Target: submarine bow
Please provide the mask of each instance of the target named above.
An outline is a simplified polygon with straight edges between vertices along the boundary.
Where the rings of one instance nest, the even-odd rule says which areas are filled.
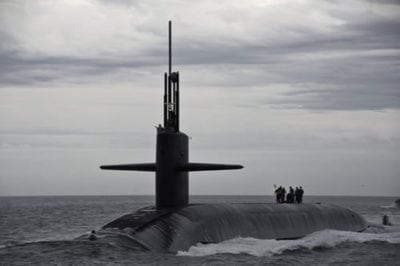
[[[189,155],[188,136],[179,130],[180,103],[179,92],[179,72],[172,72],[171,24],[169,20],[169,66],[168,73],[164,74],[163,118],[163,126],[159,125],[157,128],[156,159],[155,163],[124,164],[99,166],[102,170],[143,171],[155,172],[156,178],[156,208],[162,208],[181,207],[187,205],[189,201],[188,180],[188,172],[193,171],[199,171],[240,169],[244,166],[236,164],[195,163],[189,161]]]

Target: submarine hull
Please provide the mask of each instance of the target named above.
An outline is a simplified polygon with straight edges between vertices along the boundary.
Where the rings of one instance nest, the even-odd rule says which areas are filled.
[[[128,234],[143,249],[152,251],[171,252],[176,252],[180,250],[187,250],[198,243],[216,243],[238,237],[251,237],[261,239],[290,239],[299,238],[316,231],[327,229],[362,232],[368,226],[363,218],[349,209],[334,205],[322,204],[269,204],[261,203],[247,204],[241,203],[239,204],[195,204],[176,209],[158,209],[151,207],[141,209],[134,213],[123,216],[104,226],[101,231],[106,232],[117,230]]]

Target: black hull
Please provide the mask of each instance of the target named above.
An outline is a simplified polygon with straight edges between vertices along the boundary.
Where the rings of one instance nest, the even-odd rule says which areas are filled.
[[[362,217],[350,210],[339,206],[323,204],[263,204],[201,204],[191,205],[177,209],[164,209],[158,210],[153,207],[143,208],[134,213],[123,216],[102,227],[104,233],[118,229],[126,233],[143,249],[152,251],[173,252],[180,250],[186,250],[197,243],[216,243],[237,237],[251,237],[261,239],[288,239],[299,238],[316,231],[327,229],[350,231],[363,231],[368,226]]]

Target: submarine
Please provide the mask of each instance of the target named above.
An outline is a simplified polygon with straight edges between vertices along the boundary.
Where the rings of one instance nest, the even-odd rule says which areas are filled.
[[[350,231],[364,231],[367,226],[366,222],[361,216],[349,209],[340,206],[319,203],[311,204],[240,203],[220,204],[190,204],[189,199],[189,171],[208,171],[242,169],[243,165],[233,164],[199,163],[189,162],[189,153],[188,136],[180,131],[179,124],[180,105],[179,90],[179,72],[172,72],[171,31],[171,21],[169,21],[169,62],[168,71],[164,75],[163,116],[163,126],[159,125],[157,129],[156,148],[156,159],[154,163],[106,165],[99,166],[104,170],[141,171],[155,172],[155,183],[156,189],[155,206],[146,207],[125,215],[105,225],[96,233],[99,237],[93,238],[99,240],[105,237],[128,241],[129,245],[140,250],[163,252],[174,252],[186,250],[198,243],[216,243],[238,237],[251,237],[261,239],[296,239],[316,231],[327,229]]]

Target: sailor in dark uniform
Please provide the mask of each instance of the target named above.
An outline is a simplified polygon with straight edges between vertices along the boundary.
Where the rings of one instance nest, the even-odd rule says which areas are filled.
[[[276,203],[279,203],[280,201],[280,188],[282,187],[278,187],[275,191],[276,199]]]
[[[297,186],[294,193],[295,195],[295,201],[297,204],[300,203],[300,192],[298,187]]]
[[[302,203],[303,199],[303,197],[304,191],[302,187],[300,185],[299,192],[299,203]]]

